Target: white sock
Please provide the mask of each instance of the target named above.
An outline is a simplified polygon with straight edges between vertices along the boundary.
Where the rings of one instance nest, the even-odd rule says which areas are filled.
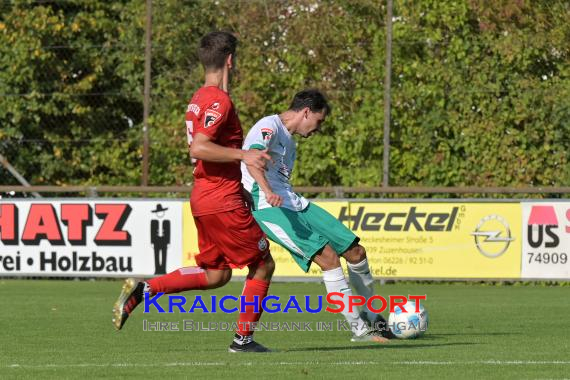
[[[348,306],[348,296],[352,296],[352,292],[347,282],[341,267],[326,271],[323,271],[323,278],[327,292],[327,293],[336,292],[343,293],[344,310],[341,312],[348,322],[351,327],[352,331],[355,335],[359,336],[367,332],[368,328],[363,320],[359,316],[357,307],[353,307],[353,311],[349,313]]]
[[[350,282],[355,289],[357,294],[366,298],[367,300],[374,295],[373,282],[373,277],[372,277],[367,259],[366,258],[359,263],[355,264],[347,263]],[[365,311],[370,321],[374,322],[376,318],[376,313],[373,312],[365,305]]]

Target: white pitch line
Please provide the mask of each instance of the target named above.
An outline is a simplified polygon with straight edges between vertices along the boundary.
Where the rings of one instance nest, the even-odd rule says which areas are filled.
[[[442,366],[467,365],[490,365],[494,366],[509,365],[570,365],[570,361],[544,361],[498,360],[485,360],[483,361],[400,361],[392,362],[358,361],[322,362],[315,361],[299,362],[242,362],[238,363],[222,362],[183,362],[161,363],[87,363],[65,364],[45,364],[41,365],[19,364],[14,364],[3,366],[3,368],[20,369],[33,369],[72,368],[103,368],[107,367],[116,368],[151,367],[184,367],[225,366],[229,365],[236,366],[291,366],[314,365],[396,365],[427,366],[438,365]]]
[[[506,361],[498,360],[487,360],[485,361],[409,361],[386,363],[386,364],[409,365],[554,365],[552,364],[570,365],[570,361],[530,361],[510,360]]]

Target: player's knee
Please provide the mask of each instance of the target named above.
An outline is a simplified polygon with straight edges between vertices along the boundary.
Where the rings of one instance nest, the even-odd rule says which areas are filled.
[[[226,270],[228,271],[224,271],[221,281],[222,281],[222,285],[224,285],[230,281],[232,276],[232,271],[230,270]]]
[[[217,270],[215,271],[206,271],[207,283],[206,289],[213,289],[218,288],[224,285],[229,282],[232,276],[232,272],[230,268],[222,271]]]
[[[275,266],[275,262],[270,254],[264,260],[264,265],[266,274],[268,277],[267,279],[269,280],[272,276],[275,270],[276,264]]]
[[[253,278],[261,280],[269,281],[271,278],[275,269],[275,263],[271,255],[269,254],[254,265],[249,266],[249,271],[248,278]]]
[[[366,251],[364,247],[358,244],[357,244],[353,246],[343,254],[343,256],[347,261],[348,262],[352,264],[356,264],[362,262],[367,257],[366,255]]]
[[[314,257],[313,261],[324,271],[331,270],[340,267],[340,260],[336,252],[330,247],[326,246],[319,254]]]

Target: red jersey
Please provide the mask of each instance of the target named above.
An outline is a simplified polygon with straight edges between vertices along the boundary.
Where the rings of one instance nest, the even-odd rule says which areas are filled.
[[[215,86],[201,87],[191,99],[186,114],[188,144],[190,148],[194,134],[200,133],[209,137],[212,142],[225,147],[241,149],[243,142],[243,131],[232,101],[227,93]],[[233,210],[244,205],[241,183],[240,161],[220,163],[197,160],[194,170],[194,186],[192,190],[190,201],[193,215],[198,216]]]

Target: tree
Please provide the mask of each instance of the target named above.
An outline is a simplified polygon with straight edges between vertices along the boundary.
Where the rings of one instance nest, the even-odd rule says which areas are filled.
[[[424,1],[395,0],[393,53],[391,184],[397,186],[564,186],[570,185],[570,63],[570,6],[562,0]],[[239,34],[238,73],[232,92],[245,132],[262,116],[284,110],[296,92],[307,87],[318,87],[327,93],[334,110],[322,133],[308,141],[299,141],[298,160],[293,179],[295,185],[379,186],[382,178],[382,136],[385,46],[384,6],[373,0],[209,1],[154,0],[153,33],[150,183],[154,185],[188,184],[193,180],[185,140],[184,115],[189,97],[202,83],[202,71],[195,54],[200,37],[211,30],[227,29]],[[142,105],[145,2],[124,0],[119,2],[90,1],[3,3],[0,24],[0,151],[34,184],[140,184],[142,141]],[[15,183],[6,172],[0,171],[3,183]]]

